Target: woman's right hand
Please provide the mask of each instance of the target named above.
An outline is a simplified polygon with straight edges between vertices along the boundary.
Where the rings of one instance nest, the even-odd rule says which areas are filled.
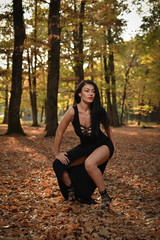
[[[63,163],[63,164],[68,165],[69,161],[70,162],[67,156],[67,153],[65,152],[63,153],[59,153],[55,156],[56,158],[57,159]]]

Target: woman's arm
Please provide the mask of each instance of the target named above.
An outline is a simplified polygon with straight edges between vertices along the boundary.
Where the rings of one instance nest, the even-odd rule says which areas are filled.
[[[70,123],[71,122],[73,121],[74,115],[75,113],[73,108],[71,106],[68,111],[65,114],[60,122],[60,123],[57,129],[54,143],[54,148],[55,158],[59,159],[62,163],[67,164],[68,164],[69,160],[66,155],[68,154],[66,153],[60,153],[60,147],[63,135],[66,129]]]

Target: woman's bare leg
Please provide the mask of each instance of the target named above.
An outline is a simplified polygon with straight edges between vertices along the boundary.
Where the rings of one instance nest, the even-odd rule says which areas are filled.
[[[108,210],[111,199],[107,192],[104,181],[103,176],[98,166],[102,164],[109,158],[110,152],[108,147],[104,145],[95,150],[86,160],[85,162],[85,166],[86,170],[92,179],[95,183],[99,190],[101,197],[101,206],[100,208],[106,211],[107,210]]]
[[[69,175],[67,171],[64,171],[62,177],[62,181],[67,187],[71,186],[71,180]]]
[[[110,152],[108,147],[104,145],[98,148],[87,158],[85,162],[85,166],[86,170],[98,188],[100,192],[101,192],[105,190],[105,185],[104,181],[103,176],[98,166],[104,163],[109,158]]]

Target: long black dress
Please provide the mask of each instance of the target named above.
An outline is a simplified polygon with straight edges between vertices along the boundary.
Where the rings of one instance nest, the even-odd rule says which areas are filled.
[[[91,198],[91,196],[95,190],[96,186],[92,179],[90,177],[85,169],[84,163],[76,166],[73,166],[69,167],[73,162],[80,158],[84,156],[89,156],[94,150],[103,145],[107,145],[110,151],[110,155],[109,159],[113,155],[114,149],[112,142],[100,129],[99,124],[98,125],[98,132],[96,129],[97,124],[95,119],[92,119],[92,123],[90,127],[88,128],[83,127],[85,126],[80,125],[78,109],[76,105],[74,106],[73,107],[75,112],[74,119],[72,123],[76,134],[79,136],[80,140],[80,144],[69,151],[67,152],[67,156],[70,161],[70,162],[67,166],[57,159],[53,162],[53,168],[56,174],[61,192],[65,199],[68,199],[68,190],[66,186],[62,181],[62,175],[65,170],[67,171],[70,177],[75,190],[76,197],[82,199],[86,200],[86,201]],[[98,166],[102,173],[103,173],[107,164],[108,160],[106,162],[99,166]]]

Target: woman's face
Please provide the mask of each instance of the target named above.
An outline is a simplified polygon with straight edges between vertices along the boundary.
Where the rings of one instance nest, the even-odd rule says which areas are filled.
[[[80,98],[81,96],[81,101],[83,101],[87,103],[92,103],[94,101],[95,95],[95,89],[93,85],[91,84],[85,84],[82,88],[80,93],[79,94]]]

